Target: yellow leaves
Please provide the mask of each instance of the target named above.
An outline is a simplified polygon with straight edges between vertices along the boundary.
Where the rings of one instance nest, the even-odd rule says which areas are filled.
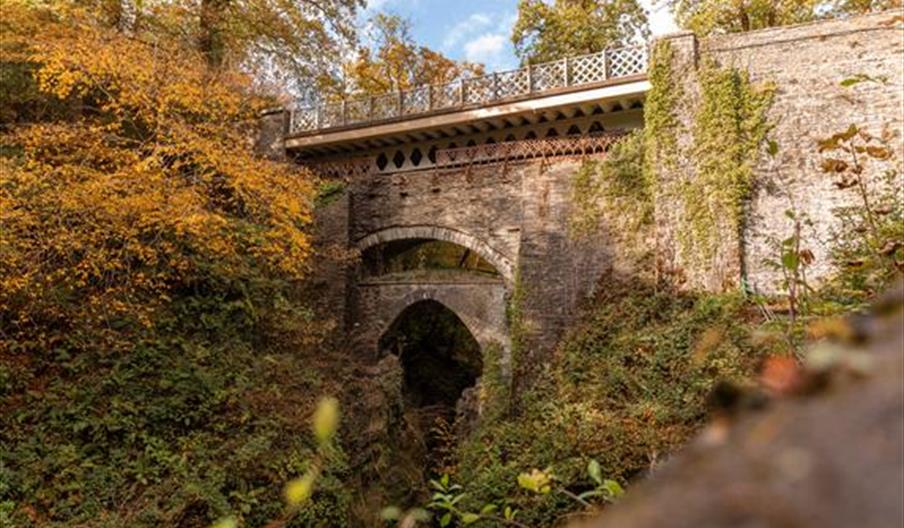
[[[308,473],[301,477],[288,482],[284,490],[284,495],[286,502],[290,508],[297,508],[307,501],[312,495],[317,476],[315,473]]]
[[[66,17],[36,16],[20,29],[0,22],[4,27],[43,35],[33,43],[23,34],[0,36],[0,52],[9,57],[7,43],[17,43],[17,53],[36,64],[38,88],[68,102],[74,112],[58,121],[18,127],[1,139],[21,156],[0,161],[0,319],[18,321],[8,335],[14,339],[40,328],[53,328],[55,340],[72,333],[72,328],[127,348],[133,336],[111,330],[113,320],[148,329],[182,289],[206,281],[241,283],[259,278],[293,280],[304,276],[311,247],[305,228],[310,221],[313,190],[308,173],[255,157],[247,140],[260,101],[248,92],[248,78],[235,72],[209,73],[200,57],[170,41],[150,43],[96,26],[77,12]]]
[[[549,494],[551,491],[552,475],[547,471],[542,471],[534,468],[530,473],[522,473],[518,475],[517,480],[519,486],[535,493],[542,494]]]
[[[316,438],[319,443],[324,444],[332,440],[338,430],[340,416],[338,399],[331,397],[320,399],[315,410],[312,423],[312,428]]]

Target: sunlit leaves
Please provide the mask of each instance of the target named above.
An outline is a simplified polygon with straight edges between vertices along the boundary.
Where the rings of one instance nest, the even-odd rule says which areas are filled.
[[[325,398],[320,400],[315,410],[312,425],[315,436],[319,443],[326,443],[330,441],[336,433],[339,425],[339,402],[334,398]]]
[[[540,0],[520,0],[518,6],[518,18],[513,29],[512,38],[516,53],[523,63],[536,63],[560,59],[570,56],[597,52],[610,47],[617,47],[642,41],[649,36],[647,14],[637,0],[596,0],[586,1],[558,0],[551,2]]]
[[[287,483],[284,490],[284,494],[286,502],[289,507],[296,508],[300,506],[311,497],[317,477],[315,473],[308,473]]]
[[[3,34],[4,43],[16,41],[15,54],[4,53],[3,60],[23,60],[34,66],[38,90],[71,110],[51,121],[13,127],[1,140],[18,156],[4,159],[0,188],[3,258],[0,267],[0,315],[7,337],[38,351],[59,346],[129,348],[132,331],[151,328],[181,290],[206,285],[207,291],[220,289],[224,295],[248,295],[228,290],[254,279],[295,281],[305,276],[310,248],[307,232],[313,190],[308,175],[254,156],[249,142],[263,101],[252,93],[248,78],[231,70],[209,71],[202,57],[176,40],[159,39],[150,42],[100,26],[89,14],[72,8],[54,17],[24,3],[4,4],[4,13],[31,22]],[[31,39],[14,31],[40,32],[43,38]]]
[[[800,23],[822,18],[866,13],[901,6],[901,0],[695,0],[661,0],[670,6],[679,25],[702,36],[712,33],[732,33]],[[864,80],[853,77],[844,82],[842,86],[850,86]]]
[[[528,473],[522,473],[518,475],[517,480],[519,486],[527,490],[540,494],[547,494],[551,492],[552,477],[548,472],[537,469],[533,469]]]
[[[359,48],[356,58],[343,65],[348,84],[344,91],[353,95],[377,95],[400,90],[406,90],[418,86],[448,83],[460,78],[483,74],[483,66],[476,64],[453,60],[431,49],[417,44],[412,37],[410,22],[398,16],[380,13],[371,18],[368,25],[372,46]]]

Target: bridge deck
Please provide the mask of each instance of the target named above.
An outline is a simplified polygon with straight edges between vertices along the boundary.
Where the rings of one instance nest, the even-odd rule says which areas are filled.
[[[289,136],[297,138],[321,135],[325,133],[373,126],[494,106],[545,97],[614,84],[623,84],[631,80],[644,80],[647,64],[647,49],[639,46],[606,50],[602,52],[534,65],[515,70],[493,73],[483,76],[464,79],[449,84],[417,87],[411,90],[302,108],[294,108],[290,111]],[[307,141],[293,141],[302,147]]]

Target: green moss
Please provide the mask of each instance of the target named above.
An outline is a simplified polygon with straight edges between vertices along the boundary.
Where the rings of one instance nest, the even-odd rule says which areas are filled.
[[[506,319],[508,323],[509,331],[511,342],[511,367],[513,375],[516,378],[523,373],[523,366],[520,361],[522,352],[526,344],[526,323],[524,318],[523,307],[525,296],[525,289],[521,278],[520,269],[516,269],[511,293],[506,306]]]
[[[504,369],[504,349],[499,343],[491,343],[483,350],[483,371],[480,378],[482,417],[484,421],[498,419],[506,415],[510,408],[510,375],[507,375]]]
[[[346,192],[346,182],[339,180],[322,180],[318,186],[315,198],[315,206],[319,208],[325,207],[333,203],[341,197]]]

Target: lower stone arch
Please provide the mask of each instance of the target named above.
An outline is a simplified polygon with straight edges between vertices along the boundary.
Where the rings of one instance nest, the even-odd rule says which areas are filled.
[[[403,312],[411,306],[422,301],[434,301],[444,306],[458,317],[484,350],[494,343],[506,349],[508,340],[505,325],[505,307],[504,290],[491,295],[483,302],[475,302],[472,295],[457,295],[456,289],[440,286],[414,286],[400,300],[380,311],[385,315],[374,337],[378,340],[384,335]],[[489,306],[490,302],[496,306]]]
[[[427,225],[418,225],[414,226],[399,226],[383,229],[367,235],[357,241],[355,245],[358,250],[362,252],[377,245],[398,240],[413,239],[427,239],[438,240],[453,243],[469,249],[478,254],[495,267],[507,284],[512,284],[514,280],[514,265],[509,257],[491,247],[488,243],[474,236],[460,230],[437,226]]]

